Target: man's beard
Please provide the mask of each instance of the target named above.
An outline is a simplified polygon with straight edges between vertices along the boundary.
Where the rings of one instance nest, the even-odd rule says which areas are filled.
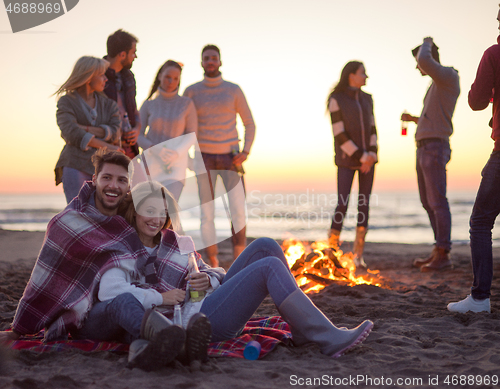
[[[219,76],[221,73],[218,69],[216,70],[208,72],[205,72],[205,75],[210,78],[214,78]]]
[[[122,60],[121,64],[124,69],[126,69],[130,70],[132,66],[132,63],[127,62],[127,60],[125,59],[123,60]]]

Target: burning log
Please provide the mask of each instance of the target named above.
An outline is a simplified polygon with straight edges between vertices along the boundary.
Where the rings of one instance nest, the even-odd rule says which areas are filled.
[[[334,276],[340,278],[344,278],[349,279],[349,277],[350,273],[348,269],[342,268],[335,268],[333,272]]]
[[[340,250],[336,250],[329,247],[327,242],[323,241],[318,241],[308,244],[307,250],[302,242],[295,239],[290,239],[283,242],[283,248],[285,256],[292,273],[301,289],[306,293],[319,290],[338,281],[348,282],[351,286],[359,284],[368,284],[380,286],[373,278],[367,279],[367,275],[356,276],[356,267],[353,261],[353,257],[352,253],[345,254]],[[369,271],[370,274],[376,274],[378,271]]]
[[[299,270],[304,267],[305,259],[305,252],[299,259],[295,261],[295,262],[291,268],[291,271],[294,272],[298,271]]]
[[[312,262],[319,258],[320,258],[320,254],[317,253],[313,251],[306,256],[305,261],[306,262]]]
[[[328,259],[330,259],[336,268],[344,268],[340,263],[334,253],[334,250],[330,248],[329,248],[322,250],[322,252],[327,255]]]
[[[319,284],[315,283],[317,282],[311,281],[307,283],[299,286],[301,290],[305,293],[309,292],[307,291],[309,290],[316,287]]]
[[[327,286],[332,284],[335,283],[335,280],[334,280],[327,278],[322,277],[314,274],[308,273],[303,273],[302,275],[308,279],[322,285]]]
[[[313,268],[314,268],[318,270],[322,270],[323,269],[328,268],[329,262],[329,261],[325,259],[322,259],[313,264]]]

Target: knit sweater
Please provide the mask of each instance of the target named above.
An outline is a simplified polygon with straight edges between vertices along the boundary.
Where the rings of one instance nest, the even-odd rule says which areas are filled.
[[[202,152],[210,154],[229,154],[235,146],[239,144],[238,133],[236,127],[236,115],[239,114],[244,125],[245,131],[243,151],[249,153],[255,136],[255,125],[251,112],[241,88],[237,85],[226,81],[220,76],[213,78],[205,77],[203,81],[193,84],[185,90],[184,95],[191,98],[194,102],[198,117],[198,141]]]
[[[452,118],[460,91],[458,71],[453,68],[443,66],[433,59],[431,52],[432,46],[431,42],[424,41],[418,54],[417,61],[421,69],[431,77],[433,81],[428,90],[424,99],[424,106],[418,122],[415,138],[417,141],[428,138],[439,138],[448,140],[453,131]]]
[[[173,92],[166,92],[159,87],[157,97],[152,100],[146,100],[143,104],[140,110],[140,114],[142,126],[138,141],[139,146],[145,149],[149,148],[164,141],[175,138],[188,133],[197,133],[198,129],[198,121],[195,107],[192,100],[187,97],[178,95],[177,90]],[[146,135],[146,128],[150,128]]]
[[[58,100],[56,118],[61,132],[61,136],[66,143],[60,155],[55,168],[55,173],[56,185],[62,182],[62,173],[63,167],[70,167],[91,175],[94,173],[95,169],[90,159],[97,149],[88,146],[88,144],[94,136],[77,125],[102,127],[105,131],[105,136],[102,140],[111,144],[117,144],[121,135],[120,126],[121,122],[118,107],[116,103],[101,93],[95,93],[96,103],[95,107],[97,114],[95,122],[91,122],[85,113],[84,103],[81,97],[74,91],[63,96]]]
[[[471,86],[468,96],[469,106],[474,110],[482,110],[487,108],[493,97],[493,117],[490,123],[492,130],[491,138],[495,141],[494,150],[500,150],[500,75],[499,71],[500,65],[500,35],[497,39],[498,44],[492,46],[485,51],[479,65],[474,83]]]

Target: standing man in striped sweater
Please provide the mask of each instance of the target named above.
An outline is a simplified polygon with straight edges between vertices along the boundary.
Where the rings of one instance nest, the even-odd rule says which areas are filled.
[[[206,171],[206,174],[197,174],[199,195],[201,204],[201,232],[211,266],[218,266],[215,223],[214,222],[214,193],[217,176],[221,176],[229,199],[229,209],[231,214],[233,253],[236,259],[246,246],[246,203],[238,188],[243,181],[241,165],[248,157],[255,135],[255,125],[251,112],[241,88],[236,84],[223,80],[219,69],[222,64],[218,47],[214,45],[206,45],[202,51],[202,60],[201,64],[205,72],[203,80],[190,86],[185,90],[184,95],[192,99],[196,108],[198,119],[198,141]],[[240,150],[236,121],[239,114],[245,128],[243,148]]]

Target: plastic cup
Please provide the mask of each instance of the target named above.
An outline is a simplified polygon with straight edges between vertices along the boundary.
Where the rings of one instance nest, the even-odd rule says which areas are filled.
[[[249,341],[245,347],[244,352],[244,358],[248,360],[257,360],[259,357],[261,349],[261,345],[259,342],[255,341]]]

